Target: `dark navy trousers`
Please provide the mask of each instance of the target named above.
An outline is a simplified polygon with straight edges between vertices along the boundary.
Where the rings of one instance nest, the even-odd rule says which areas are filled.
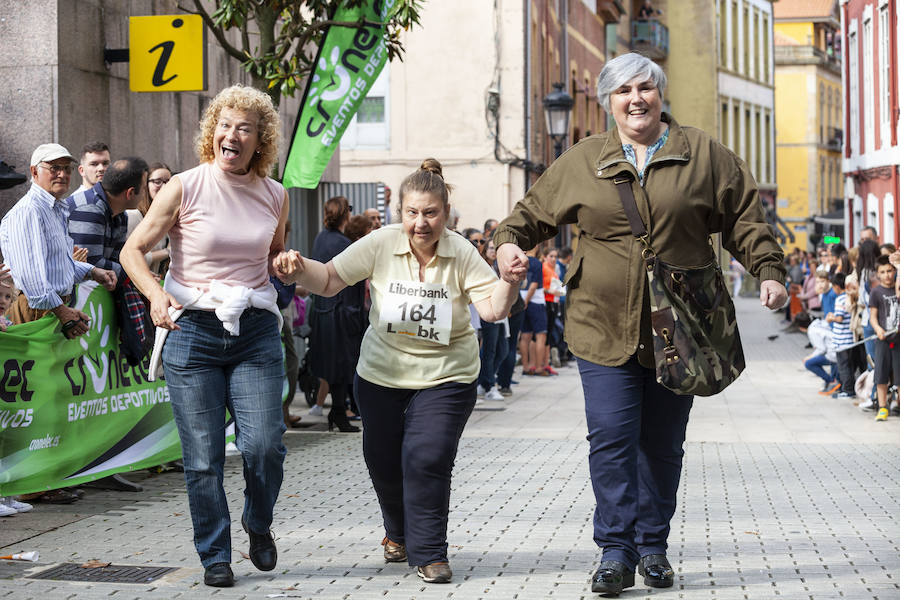
[[[355,380],[356,398],[363,424],[363,450],[366,463],[381,507],[386,535],[391,541],[406,544],[409,565],[422,566],[437,562],[447,562],[447,533],[452,471],[460,437],[476,402],[476,383],[448,383],[421,390],[389,388],[377,385],[358,376]]]
[[[624,365],[616,367],[603,366],[578,358],[578,364],[583,386],[590,449],[589,468],[597,504],[594,516],[594,540],[603,550],[603,559],[620,561],[633,569],[642,556],[666,553],[670,522],[676,507],[676,497],[681,472],[685,434],[693,397],[678,395],[656,382],[654,371],[641,366],[633,355]]]

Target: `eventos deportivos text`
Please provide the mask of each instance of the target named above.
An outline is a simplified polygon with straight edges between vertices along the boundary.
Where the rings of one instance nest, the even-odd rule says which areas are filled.
[[[164,386],[156,389],[145,389],[129,392],[68,404],[68,421],[71,422],[97,416],[124,411],[133,408],[155,405],[161,403],[166,403],[170,402],[168,388]]]

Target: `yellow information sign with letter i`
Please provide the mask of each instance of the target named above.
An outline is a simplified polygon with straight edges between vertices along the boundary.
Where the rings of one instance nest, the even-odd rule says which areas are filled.
[[[160,92],[205,90],[207,86],[206,51],[206,33],[202,18],[198,15],[159,15],[129,17],[129,68],[130,90],[134,92]]]

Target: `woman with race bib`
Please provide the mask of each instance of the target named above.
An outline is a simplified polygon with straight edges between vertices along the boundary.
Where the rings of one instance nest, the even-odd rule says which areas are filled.
[[[375,230],[324,264],[293,254],[281,268],[314,294],[331,296],[363,279],[369,279],[372,302],[369,327],[363,339],[355,384],[356,396],[364,427],[363,453],[381,506],[385,526],[384,553],[386,562],[408,562],[427,583],[447,583],[452,577],[447,555],[447,532],[452,468],[461,434],[476,402],[476,380],[480,370],[478,345],[467,305],[473,303],[482,319],[495,323],[506,316],[518,292],[517,285],[500,280],[471,243],[446,228],[450,209],[447,189],[438,160],[426,159],[420,168],[405,179],[400,188],[400,212],[402,223]],[[522,279],[528,266],[523,262],[515,272]]]

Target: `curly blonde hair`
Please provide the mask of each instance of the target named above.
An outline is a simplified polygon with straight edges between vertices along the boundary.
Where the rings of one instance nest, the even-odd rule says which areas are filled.
[[[203,162],[210,162],[215,158],[213,141],[216,128],[222,109],[227,108],[258,114],[259,119],[258,127],[259,145],[258,154],[254,154],[250,163],[250,170],[262,177],[268,176],[277,159],[279,145],[281,141],[281,121],[269,95],[252,87],[238,84],[221,90],[207,107],[200,122],[200,129],[195,140],[195,150],[199,159]]]

